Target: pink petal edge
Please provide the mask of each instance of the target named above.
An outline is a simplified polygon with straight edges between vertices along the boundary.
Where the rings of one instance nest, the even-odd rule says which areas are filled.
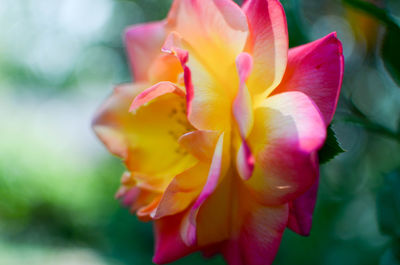
[[[215,190],[219,182],[221,176],[222,164],[222,158],[224,139],[224,133],[222,133],[219,138],[215,149],[208,176],[207,181],[202,191],[197,199],[194,203],[188,214],[184,219],[184,224],[181,231],[182,239],[187,246],[191,246],[195,245],[197,240],[196,235],[196,220],[198,212],[200,208],[204,202]]]
[[[174,84],[170,82],[160,82],[153,86],[143,91],[143,92],[136,96],[131,105],[129,111],[132,112],[136,111],[138,108],[154,99],[166,94],[170,93],[174,93],[180,96],[185,96],[185,93],[179,88]]]
[[[300,91],[311,97],[322,113],[326,126],[331,122],[336,109],[342,84],[344,69],[344,61],[342,44],[337,38],[337,34],[334,32],[318,40],[289,50],[289,56],[287,70],[285,75],[281,83],[272,93],[277,94],[289,91]]]

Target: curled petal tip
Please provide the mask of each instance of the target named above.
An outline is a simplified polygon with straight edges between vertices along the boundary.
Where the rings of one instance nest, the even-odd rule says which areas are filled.
[[[140,107],[147,104],[154,99],[169,93],[174,93],[180,96],[185,96],[185,93],[174,84],[170,82],[161,82],[145,90],[137,96],[136,96],[131,105],[129,110],[130,112],[134,112]]]
[[[182,46],[181,39],[178,33],[174,32],[171,32],[168,36],[162,47],[162,52],[163,52],[177,56],[183,66],[185,64],[188,62],[188,52],[181,48]]]
[[[253,60],[252,56],[248,53],[247,52],[243,52],[237,57],[236,62],[236,66],[239,74],[240,80],[241,84],[242,83],[246,82],[249,77],[253,67]]]

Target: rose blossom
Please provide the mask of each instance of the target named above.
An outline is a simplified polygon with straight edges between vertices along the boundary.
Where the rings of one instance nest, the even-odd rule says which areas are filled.
[[[153,221],[156,240],[154,262],[158,264],[168,263],[195,251],[202,251],[206,256],[221,253],[230,265],[259,265],[271,264],[279,247],[283,231],[287,227],[302,235],[309,234],[318,185],[319,167],[317,152],[324,144],[327,128],[335,112],[343,74],[343,60],[341,44],[334,33],[314,42],[288,50],[288,35],[285,13],[278,0],[248,0],[241,8],[231,0],[175,0],[167,18],[162,21],[133,26],[126,30],[126,44],[135,82],[119,86],[98,111],[93,123],[94,131],[110,151],[123,159],[127,169],[122,178],[122,186],[116,195],[143,221]]]

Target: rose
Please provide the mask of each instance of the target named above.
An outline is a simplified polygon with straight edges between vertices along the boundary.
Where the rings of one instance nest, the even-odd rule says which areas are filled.
[[[126,32],[126,44],[136,83],[119,86],[99,110],[93,122],[94,131],[111,152],[124,160],[127,170],[122,179],[122,186],[116,195],[144,221],[154,220],[156,240],[154,262],[159,264],[173,261],[194,251],[201,250],[206,256],[221,252],[229,264],[255,265],[272,263],[279,246],[284,229],[288,227],[302,235],[309,234],[318,185],[319,172],[317,151],[322,147],[326,137],[326,129],[335,111],[343,74],[343,60],[341,44],[334,33],[314,42],[288,50],[288,37],[286,20],[283,8],[278,0],[248,0],[241,8],[230,0],[175,0],[166,20],[131,27]]]

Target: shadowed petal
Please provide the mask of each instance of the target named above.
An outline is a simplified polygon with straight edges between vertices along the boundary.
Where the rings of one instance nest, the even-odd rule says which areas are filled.
[[[326,128],[324,122],[318,109],[312,101],[304,94],[300,92],[287,92],[267,98],[261,107],[256,110],[254,127],[249,139],[249,143],[256,158],[255,169],[252,177],[248,181],[244,182],[248,189],[252,193],[262,202],[269,205],[281,204],[293,200],[302,194],[314,184],[318,175],[318,166],[312,154],[316,151],[323,145],[326,135]]]
[[[289,209],[287,205],[285,205],[278,207],[267,207],[254,203],[251,205],[247,205],[247,213],[237,236],[233,238],[227,243],[223,249],[223,254],[229,265],[271,265],[278,250],[281,241],[282,235],[287,223]]]
[[[172,262],[189,254],[197,250],[195,247],[189,247],[185,245],[181,238],[180,233],[180,228],[183,214],[180,214],[168,217],[167,217],[154,221],[155,245],[155,253],[152,261],[156,264],[166,264]]]
[[[181,232],[182,238],[183,240],[188,246],[195,245],[197,240],[196,235],[196,222],[197,216],[199,209],[202,205],[211,195],[215,190],[220,180],[223,165],[222,164],[224,144],[224,133],[222,133],[219,138],[216,146],[206,182],[203,189],[190,210],[183,220],[183,224]]]
[[[214,150],[216,145],[219,138],[219,133],[215,131],[204,131],[198,130],[185,134],[179,138],[179,143],[187,150],[193,155],[201,161],[207,162],[211,162],[213,155]]]
[[[176,176],[169,185],[163,195],[161,201],[153,218],[158,219],[169,215],[173,215],[181,212],[185,210],[198,196],[207,179],[209,165],[205,163],[199,162],[195,166]]]
[[[288,223],[288,227],[295,232],[299,234],[307,237],[310,233],[312,225],[312,219],[317,197],[319,181],[318,178],[308,191],[304,194],[290,203],[290,214]]]

